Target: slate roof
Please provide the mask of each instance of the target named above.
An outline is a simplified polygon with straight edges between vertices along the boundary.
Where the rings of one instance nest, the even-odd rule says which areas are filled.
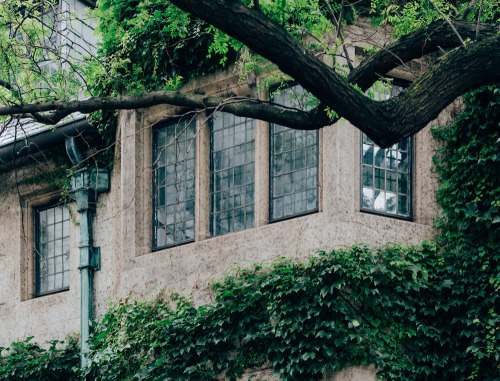
[[[37,135],[44,132],[85,119],[85,115],[80,113],[76,113],[64,119],[54,126],[50,125],[46,125],[39,123],[35,123],[26,119],[20,120],[19,124],[15,123],[10,126],[6,126],[3,132],[0,133],[0,147],[8,145],[15,141],[13,140],[20,141],[32,138]],[[17,125],[17,129],[14,127]]]

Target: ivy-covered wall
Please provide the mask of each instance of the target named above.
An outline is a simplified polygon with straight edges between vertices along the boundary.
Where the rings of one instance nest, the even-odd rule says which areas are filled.
[[[376,364],[379,377],[389,380],[492,380],[500,378],[500,295],[500,128],[500,89],[491,86],[466,96],[464,110],[453,124],[434,129],[435,135],[444,145],[435,159],[441,182],[437,197],[444,212],[438,222],[441,232],[436,242],[407,247],[392,244],[378,250],[359,244],[347,249],[315,253],[306,261],[278,260],[271,264],[235,268],[212,285],[215,303],[194,309],[189,300],[174,293],[161,293],[147,301],[121,300],[109,306],[107,313],[97,320],[92,338],[92,366],[83,372],[88,377],[101,380],[142,379],[209,380],[222,375],[227,379],[236,379],[248,369],[267,364],[285,380],[320,380],[328,369],[336,371],[355,364]],[[77,379],[84,376],[78,368],[77,346],[71,341],[44,350],[26,340],[3,350],[0,359],[0,380],[45,380],[49,375],[63,379]]]

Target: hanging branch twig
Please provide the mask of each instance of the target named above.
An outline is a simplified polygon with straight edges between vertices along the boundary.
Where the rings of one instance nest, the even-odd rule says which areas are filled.
[[[449,25],[457,36],[462,45],[465,46],[465,44],[462,38],[452,23],[439,9],[432,0],[429,0],[429,1],[437,11]]]
[[[344,13],[344,8],[345,2],[346,1],[342,0],[341,7],[341,11],[339,16],[338,23],[337,38],[340,38],[341,36],[341,25]]]
[[[337,29],[337,38],[341,37],[340,38],[344,53],[346,57],[347,63],[351,71],[355,69],[354,68],[351,61],[346,47],[344,41],[343,36],[340,29],[340,21],[338,21],[330,5],[328,0],[324,0],[325,5],[326,5],[329,12]],[[342,17],[344,6],[344,1],[342,1],[342,8],[340,17],[341,16]]]
[[[476,29],[476,39],[478,39],[479,35],[479,28],[481,16],[483,4],[483,0],[481,0],[481,2],[478,14]]]

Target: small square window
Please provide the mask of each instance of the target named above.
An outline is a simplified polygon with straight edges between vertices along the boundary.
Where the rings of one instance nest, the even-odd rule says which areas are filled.
[[[37,296],[69,289],[70,263],[70,240],[69,228],[70,218],[68,209],[60,205],[35,209],[35,227],[36,249],[35,253],[36,273],[36,283],[35,292]]]

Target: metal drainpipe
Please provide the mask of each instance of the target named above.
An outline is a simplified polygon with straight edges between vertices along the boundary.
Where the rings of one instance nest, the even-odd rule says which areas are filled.
[[[71,176],[71,192],[77,203],[77,210],[80,216],[80,262],[79,267],[81,278],[81,311],[80,315],[81,325],[80,337],[81,345],[81,365],[82,369],[87,368],[88,342],[90,335],[90,323],[93,318],[93,279],[94,271],[100,270],[100,247],[93,247],[93,235],[92,222],[98,193],[105,191],[109,189],[109,173],[105,170],[91,170],[86,166],[83,165],[84,161],[75,143],[75,139],[71,137],[66,139],[66,150],[73,164],[78,168]]]

